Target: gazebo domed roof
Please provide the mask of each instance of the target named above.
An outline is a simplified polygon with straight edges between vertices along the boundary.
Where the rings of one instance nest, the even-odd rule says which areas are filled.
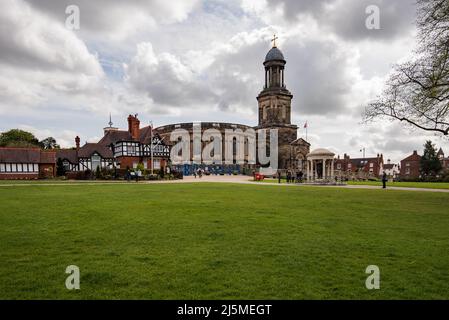
[[[320,156],[333,157],[335,154],[327,149],[323,148],[319,148],[314,150],[307,155],[307,157],[312,156]]]

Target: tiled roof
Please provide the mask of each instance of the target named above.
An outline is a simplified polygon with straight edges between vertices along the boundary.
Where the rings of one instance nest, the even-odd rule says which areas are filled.
[[[141,128],[139,134],[139,141],[143,144],[150,144],[151,140],[151,126],[146,126],[148,127]]]
[[[51,163],[55,163],[55,151],[43,151],[38,148],[0,148],[0,163]]]
[[[57,150],[56,157],[58,160],[59,158],[68,160],[69,162],[73,164],[77,164],[78,163],[78,159],[77,152],[75,149],[59,149],[61,150]]]
[[[0,148],[0,163],[39,163],[40,159],[40,149],[34,148]]]
[[[415,153],[413,153],[413,154],[403,159],[402,161],[419,161],[421,158],[421,156]]]
[[[104,146],[108,146],[112,143],[114,143],[114,144],[119,141],[128,141],[132,140],[131,134],[127,131],[121,130],[112,130],[107,132],[104,136],[98,143],[99,144]]]
[[[40,163],[51,164],[55,163],[56,159],[56,151],[41,151],[40,154]]]
[[[112,143],[115,143],[114,144],[119,141],[130,141],[134,140],[129,132],[130,131],[120,130],[112,130],[105,133],[104,137],[97,143],[104,146],[108,146]],[[143,143],[144,144],[149,144],[151,140],[151,126],[146,126],[148,127],[144,127],[139,130],[139,142]]]
[[[350,161],[353,165],[358,166],[363,166],[371,162],[377,162],[378,159],[376,158],[351,158]]]
[[[96,151],[102,158],[112,158],[113,156],[112,150],[110,148],[100,144],[101,143],[87,143],[83,146],[79,149],[78,156],[79,157],[83,158],[87,158],[91,157]]]

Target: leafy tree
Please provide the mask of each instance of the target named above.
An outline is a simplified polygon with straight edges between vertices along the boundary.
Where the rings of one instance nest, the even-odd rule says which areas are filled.
[[[415,51],[415,55],[410,61],[396,66],[392,75],[386,83],[386,88],[381,96],[367,106],[364,115],[365,121],[370,121],[379,118],[384,118],[405,123],[412,127],[448,136],[449,132],[449,0],[417,0],[418,10],[417,26],[419,47]]]
[[[0,147],[39,147],[40,145],[38,140],[32,133],[18,129],[13,129],[6,132],[0,133]]]
[[[60,158],[58,158],[56,165],[57,176],[63,176],[65,175],[66,171],[64,167],[63,160]]]
[[[424,146],[424,151],[420,164],[422,174],[426,176],[435,176],[441,171],[442,167],[441,163],[438,158],[437,155],[437,151],[434,145],[431,141],[426,141],[425,145]]]
[[[139,171],[144,172],[145,168],[143,163],[139,163],[136,167],[136,171]]]
[[[47,138],[41,141],[40,140],[40,145],[41,145],[43,149],[59,149],[60,147],[57,143],[55,139],[56,138],[51,137],[47,137]]]

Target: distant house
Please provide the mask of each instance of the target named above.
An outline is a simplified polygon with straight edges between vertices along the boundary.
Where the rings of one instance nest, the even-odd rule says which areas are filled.
[[[55,177],[55,163],[56,151],[45,151],[38,148],[0,148],[0,179],[27,179],[50,178]]]
[[[160,169],[167,166],[170,155],[170,148],[160,137],[157,133],[152,132],[152,128],[148,126],[140,129],[140,122],[136,116],[129,115],[128,120],[128,130],[120,130],[112,126],[112,122],[109,123],[109,127],[104,128],[104,135],[102,139],[96,143],[87,143],[80,147],[80,139],[78,136],[74,139],[76,147],[72,149],[64,149],[58,150],[56,157],[62,160],[65,170],[71,172],[90,170],[95,171],[97,167],[109,169],[118,168],[135,168],[141,162],[146,169]],[[151,156],[154,160],[151,164]]]
[[[345,154],[341,159],[339,155],[335,162],[335,175],[339,177],[344,177],[350,179],[357,179],[378,178],[383,171],[384,162],[383,161],[383,155],[378,153],[376,157],[366,158],[356,158],[352,159],[349,155]]]
[[[409,156],[402,160],[401,159],[400,174],[401,179],[418,179],[420,176],[420,166],[421,156],[417,154],[419,153],[415,150],[412,155]]]
[[[399,164],[393,164],[390,159],[388,159],[386,164],[384,164],[383,169],[383,170],[387,175],[388,178],[393,180],[400,176],[400,168]]]

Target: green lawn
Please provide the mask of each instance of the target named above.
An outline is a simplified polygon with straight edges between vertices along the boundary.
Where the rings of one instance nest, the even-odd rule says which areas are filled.
[[[449,189],[449,183],[445,182],[387,182],[387,186],[395,187],[414,188],[445,189]],[[358,185],[377,186],[382,187],[382,181],[348,181],[347,184],[350,185]],[[278,179],[265,179],[260,182],[271,183],[278,183]],[[286,180],[281,178],[281,183],[285,184]],[[253,179],[248,180],[253,182]]]
[[[389,182],[388,181],[387,186],[401,187],[412,188],[420,188],[441,189],[449,189],[449,183],[443,182]],[[368,185],[381,186],[383,182],[379,181],[348,181],[347,184],[352,185]]]
[[[200,183],[196,184],[119,184],[107,185],[0,187],[0,299],[127,299],[360,299],[395,299],[402,298],[449,299],[449,194],[382,190],[352,190],[314,187],[302,188],[280,188],[276,186]],[[68,291],[65,287],[65,267],[73,263],[81,269],[81,290]],[[368,291],[365,287],[365,268],[373,263],[381,269],[381,290]]]

